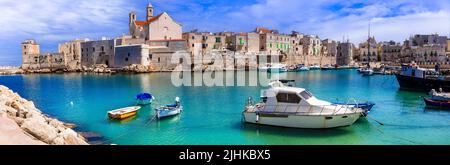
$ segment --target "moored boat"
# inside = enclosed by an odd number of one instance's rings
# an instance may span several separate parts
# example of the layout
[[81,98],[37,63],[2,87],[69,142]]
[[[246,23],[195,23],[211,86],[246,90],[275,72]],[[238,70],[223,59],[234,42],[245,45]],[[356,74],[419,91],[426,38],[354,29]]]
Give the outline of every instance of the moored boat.
[[304,65],[298,65],[297,67],[297,71],[309,71],[310,69],[310,68]]
[[364,68],[360,70],[360,73],[364,76],[370,76],[374,74],[374,73],[373,69],[366,67],[368,68]]
[[319,70],[322,68],[318,65],[313,65],[309,67],[311,71],[312,70]]
[[309,92],[303,88],[289,87],[285,86],[280,82],[277,81],[270,83],[270,88],[263,93],[263,101],[254,105],[251,100],[245,107],[243,113],[243,119],[248,123],[276,126],[298,128],[331,128],[351,125],[361,116],[364,111],[360,108],[348,105],[337,105],[326,101],[320,100],[315,97]]
[[431,106],[443,108],[448,109],[450,108],[450,101],[449,101],[433,100],[428,98],[424,98],[425,103],[427,106]]
[[138,106],[133,106],[131,107],[127,107],[110,111],[108,111],[108,116],[113,119],[117,119],[120,120],[128,118],[136,115],[138,110],[142,107]]
[[395,74],[397,80],[399,84],[401,89],[408,89],[424,91],[429,91],[433,89],[437,89],[441,88],[445,91],[450,91],[450,78],[446,76],[442,75],[438,72],[432,69],[427,69],[421,68],[412,63],[408,65],[404,64],[400,72]]
[[152,102],[155,98],[154,96],[149,93],[141,93],[136,96],[136,101],[138,105],[144,105],[151,104]]
[[156,115],[158,119],[159,119],[167,117],[174,116],[179,114],[183,111],[183,107],[181,106],[179,97],[177,97],[175,98],[175,102],[174,104],[170,104],[163,106],[160,107],[155,109],[156,111]]
[[366,116],[371,110],[375,104],[376,103],[373,103],[368,101],[366,102],[362,102],[348,103],[336,102],[332,104],[343,105],[347,105],[352,106],[358,108],[360,108],[364,110],[363,115],[364,116]]

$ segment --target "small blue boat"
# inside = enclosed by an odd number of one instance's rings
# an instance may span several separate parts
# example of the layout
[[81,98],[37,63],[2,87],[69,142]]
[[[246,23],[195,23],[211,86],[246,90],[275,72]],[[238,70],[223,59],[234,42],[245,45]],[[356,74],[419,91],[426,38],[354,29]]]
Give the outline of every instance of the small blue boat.
[[167,117],[174,116],[179,114],[183,111],[183,107],[181,106],[179,97],[176,97],[175,99],[175,103],[173,104],[168,104],[155,109],[156,111],[157,118],[159,119]]
[[358,103],[332,103],[338,105],[343,105],[354,106],[356,108],[360,108],[364,110],[365,112],[363,113],[365,117],[368,113],[369,113],[375,104],[376,103],[368,102],[362,102]]
[[136,100],[138,105],[145,105],[153,103],[151,102],[156,98],[153,96],[149,93],[141,93],[136,96]]

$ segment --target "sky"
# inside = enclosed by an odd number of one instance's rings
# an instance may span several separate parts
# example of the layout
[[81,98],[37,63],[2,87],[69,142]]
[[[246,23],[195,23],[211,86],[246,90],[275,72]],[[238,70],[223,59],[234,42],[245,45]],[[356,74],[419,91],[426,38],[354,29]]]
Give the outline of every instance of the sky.
[[153,4],[155,11],[155,15],[165,11],[171,15],[175,20],[183,25],[183,31],[189,31],[195,29],[214,32],[223,31],[248,32],[254,30],[255,27],[265,27],[278,30],[283,33],[288,33],[296,31],[306,34],[315,34],[324,39],[328,38],[340,41],[344,39],[358,44],[367,38],[369,21],[371,25],[371,34],[379,41],[387,41],[392,40],[400,42],[414,34],[427,34],[436,33],[446,36],[450,36],[450,0],[444,0],[94,0],[79,0],[75,1],[67,0],[0,0],[0,65],[21,65],[21,52],[20,43],[27,39],[35,39],[41,46],[41,52],[56,52],[58,44],[70,40],[88,38],[92,40],[108,37],[112,38],[128,34],[128,15],[130,11],[136,11],[139,19],[144,20],[146,13],[146,7],[149,2]]

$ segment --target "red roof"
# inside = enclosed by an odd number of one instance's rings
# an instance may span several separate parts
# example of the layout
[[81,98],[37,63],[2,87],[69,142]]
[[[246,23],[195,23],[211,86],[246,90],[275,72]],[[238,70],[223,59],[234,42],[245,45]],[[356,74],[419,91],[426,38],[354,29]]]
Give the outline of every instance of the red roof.
[[261,27],[257,27],[256,30],[256,32],[263,33],[270,33],[273,31],[266,28]]
[[152,22],[153,22],[158,19],[159,19],[159,17],[164,13],[162,13],[158,15],[154,17],[153,16],[150,20],[144,21],[135,21],[135,24],[139,26],[141,26],[149,24]]

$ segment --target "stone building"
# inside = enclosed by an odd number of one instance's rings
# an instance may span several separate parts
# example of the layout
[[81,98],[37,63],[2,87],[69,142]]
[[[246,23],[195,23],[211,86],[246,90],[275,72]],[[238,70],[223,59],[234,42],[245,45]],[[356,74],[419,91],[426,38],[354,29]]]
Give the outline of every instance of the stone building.
[[182,37],[187,43],[187,51],[191,53],[191,55],[198,54],[205,54],[209,53],[213,50],[224,50],[226,47],[226,36],[222,34],[216,34],[208,32],[186,32],[188,33],[183,33]]
[[81,63],[83,66],[87,66],[89,67],[94,65],[103,64],[108,65],[106,66],[113,67],[114,65],[114,54],[115,56],[114,48],[116,45],[116,39],[109,39],[103,38],[102,40],[81,42],[83,43],[79,44],[81,45]]
[[322,56],[322,45],[321,41],[319,37],[315,35],[307,35],[302,38],[301,42],[303,45],[303,53],[306,57],[306,61],[305,64],[308,65],[319,65],[321,64]]
[[27,40],[23,42],[21,46],[22,48],[22,68],[28,68],[31,64],[36,63],[38,62],[40,54],[40,45],[34,40]]
[[[370,57],[370,62],[375,62],[379,61],[379,54],[378,45],[375,39],[375,37],[371,37],[368,39],[369,40],[359,44],[359,53],[358,53],[360,61],[365,63],[368,62],[368,61]],[[370,52],[368,52],[369,50],[369,44],[370,46]]]
[[63,43],[62,43],[58,45],[58,52],[64,56],[66,68],[70,70],[76,69],[81,67],[81,55],[82,57],[81,48],[81,43],[88,41],[86,40],[75,40]]
[[446,53],[447,56],[450,56],[450,39],[447,39]]
[[142,38],[147,41],[170,40],[177,40],[182,39],[182,25],[174,21],[170,15],[164,12],[156,16],[153,15],[154,11],[153,6],[149,3],[147,7],[147,19],[143,21],[136,21],[136,12],[132,11],[129,15],[129,23],[130,35],[134,38]]
[[229,50],[238,52],[243,53],[259,53],[260,49],[260,37],[258,33],[252,32],[247,33],[243,32],[239,33],[236,33],[231,36],[230,35],[227,39],[228,43],[228,48]]
[[25,70],[43,70],[41,69],[56,70],[65,69],[65,60],[63,54],[57,53],[45,53],[41,54],[40,51],[40,47],[38,43],[34,40],[27,40],[22,43],[21,48],[22,46],[22,64],[21,68]]
[[335,65],[337,61],[336,57],[337,53],[337,47],[338,45],[336,41],[330,39],[326,39],[322,41],[322,58],[320,62],[321,65],[325,65],[327,64],[331,65]]
[[288,56],[290,64],[305,64],[306,62],[306,55],[303,54],[303,44],[301,41],[304,36],[304,35],[294,31],[293,33],[292,31],[291,38],[292,50],[290,54]]
[[338,44],[337,49],[336,64],[339,65],[349,65],[353,63],[353,52],[354,48],[353,44],[348,41],[347,42],[339,43]]
[[276,55],[288,54],[291,50],[292,49],[291,40],[291,36],[289,35],[275,33],[273,30],[271,33],[260,33],[260,52],[264,52],[265,54]]
[[401,55],[402,46],[400,44],[393,41],[388,41],[390,42],[383,42],[381,48],[381,62],[384,63],[388,64],[391,63],[401,63],[400,59]]
[[447,37],[445,36],[440,36],[437,34],[425,35],[417,34],[415,35],[410,37],[409,41],[409,45],[412,47],[417,46],[431,45],[435,44],[440,45],[447,45]]

